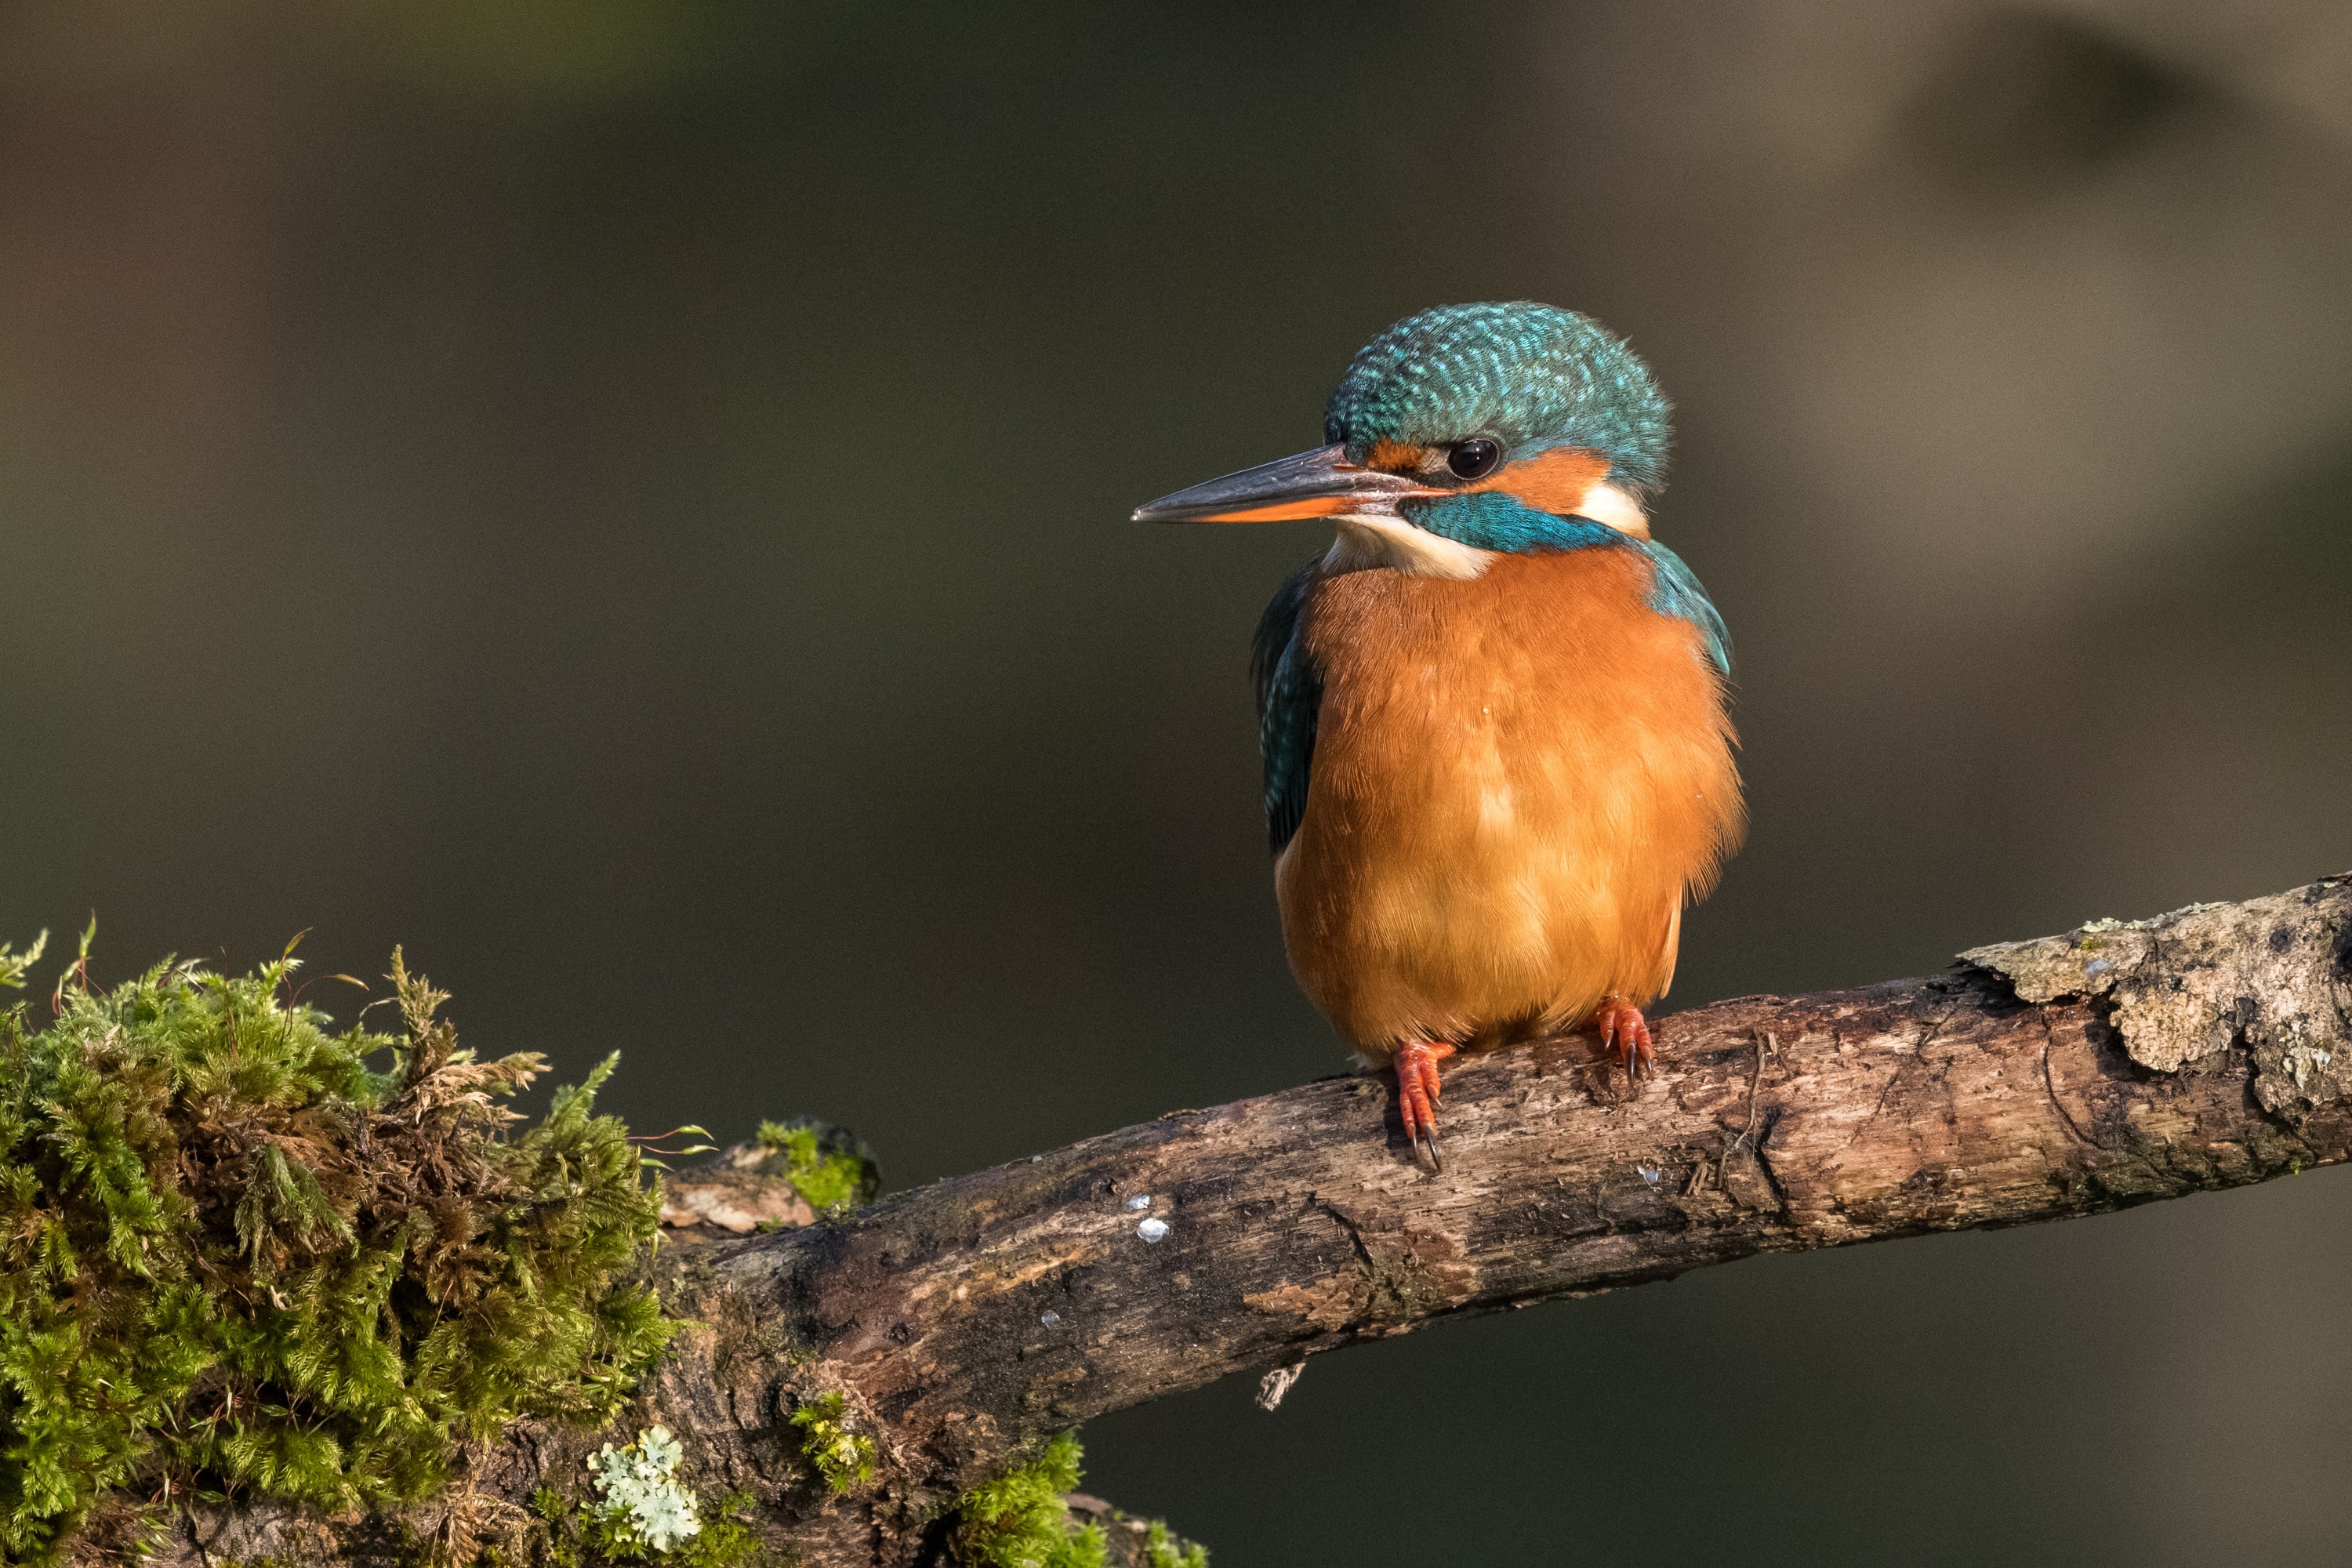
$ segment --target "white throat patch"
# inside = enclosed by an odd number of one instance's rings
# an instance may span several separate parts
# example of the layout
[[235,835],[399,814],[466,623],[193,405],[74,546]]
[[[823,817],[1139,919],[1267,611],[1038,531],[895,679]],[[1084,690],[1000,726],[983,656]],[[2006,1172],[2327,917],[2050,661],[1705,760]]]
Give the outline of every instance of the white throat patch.
[[1325,571],[1334,574],[1389,566],[1405,574],[1466,580],[1481,575],[1496,553],[1428,532],[1394,515],[1364,513],[1337,516],[1338,535],[1324,560]]
[[[1322,564],[1329,574],[1386,567],[1406,574],[1465,580],[1480,576],[1497,553],[1423,531],[1393,513],[1366,512],[1336,516],[1337,536]],[[1636,540],[1652,537],[1645,513],[1631,494],[1605,482],[1596,482],[1587,490],[1577,509],[1577,514]]]

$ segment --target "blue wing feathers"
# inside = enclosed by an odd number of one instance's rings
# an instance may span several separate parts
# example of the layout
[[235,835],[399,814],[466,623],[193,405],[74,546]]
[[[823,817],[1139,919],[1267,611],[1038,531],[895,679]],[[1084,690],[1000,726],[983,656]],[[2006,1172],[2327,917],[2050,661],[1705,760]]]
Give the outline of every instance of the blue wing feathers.
[[1295,572],[1282,585],[1263,615],[1253,643],[1252,674],[1257,700],[1265,809],[1271,848],[1279,854],[1297,831],[1306,806],[1321,695],[1321,681],[1299,634],[1303,611],[1320,557]]
[[1728,676],[1731,660],[1731,645],[1727,626],[1692,570],[1671,549],[1654,541],[1638,541],[1638,547],[1650,557],[1654,568],[1654,583],[1650,600],[1652,609],[1689,621],[1700,631],[1708,658],[1719,674]]

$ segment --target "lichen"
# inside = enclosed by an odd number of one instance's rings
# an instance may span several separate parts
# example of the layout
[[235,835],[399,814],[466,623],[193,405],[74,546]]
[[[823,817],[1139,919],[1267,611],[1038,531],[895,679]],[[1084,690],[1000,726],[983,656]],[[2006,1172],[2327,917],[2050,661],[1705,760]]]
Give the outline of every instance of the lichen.
[[784,1122],[762,1121],[755,1141],[777,1157],[782,1167],[774,1172],[787,1180],[815,1210],[822,1213],[871,1201],[879,1190],[880,1172],[871,1152],[845,1130],[806,1119]]
[[541,1556],[554,1568],[584,1568],[606,1563],[648,1563],[658,1568],[740,1568],[762,1556],[760,1540],[746,1519],[757,1503],[751,1492],[734,1491],[709,1504],[675,1479],[675,1459],[668,1482],[688,1500],[700,1521],[698,1530],[676,1540],[667,1551],[656,1547],[637,1527],[634,1509],[623,1516],[609,1507],[612,1494],[579,1508],[551,1486],[542,1485],[532,1493],[530,1510],[544,1523]]
[[2131,1060],[2154,1071],[2175,1072],[2192,1068],[2241,1041],[2252,1056],[2254,1097],[2266,1111],[2293,1115],[2352,1096],[2352,1040],[2344,1021],[2352,1012],[2352,986],[2338,970],[2337,952],[2352,927],[2352,882],[2336,877],[2294,891],[2237,904],[2194,904],[2144,921],[2097,921],[2065,935],[1973,949],[1960,960],[2005,977],[2020,1000],[2041,1005],[2066,997],[2102,998]]
[[871,1437],[853,1431],[847,1422],[845,1395],[834,1391],[803,1403],[790,1416],[791,1424],[802,1430],[802,1456],[815,1468],[827,1489],[836,1494],[846,1494],[872,1478],[876,1450]]
[[[89,935],[55,991],[56,1022],[35,1031],[20,1005],[0,1014],[0,1551],[11,1561],[50,1561],[105,1498],[110,1533],[136,1499],[261,1497],[331,1511],[419,1500],[443,1486],[460,1441],[482,1441],[519,1416],[602,1425],[674,1329],[629,1270],[658,1213],[622,1124],[592,1110],[613,1060],[555,1097],[544,1121],[514,1137],[517,1115],[497,1104],[542,1070],[535,1053],[479,1062],[436,1012],[446,997],[394,959],[391,976],[404,1026],[398,1037],[347,1028],[286,993],[297,962],[289,954],[241,978],[169,962],[110,992],[90,987]],[[19,986],[37,945],[0,962],[0,977]]]
[[587,1463],[599,1499],[588,1512],[608,1533],[610,1555],[667,1553],[702,1531],[695,1495],[676,1479],[683,1449],[667,1427],[657,1425],[641,1432],[635,1440],[617,1449],[606,1442]]

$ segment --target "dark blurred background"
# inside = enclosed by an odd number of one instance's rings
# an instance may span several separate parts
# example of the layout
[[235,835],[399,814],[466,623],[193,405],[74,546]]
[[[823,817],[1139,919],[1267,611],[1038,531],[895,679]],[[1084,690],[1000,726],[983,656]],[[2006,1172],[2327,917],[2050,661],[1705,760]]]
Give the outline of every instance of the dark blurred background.
[[[379,975],[394,942],[452,990],[470,1044],[551,1051],[566,1076],[624,1050],[608,1103],[645,1128],[814,1111],[859,1129],[900,1186],[1340,1069],[1344,1055],[1286,974],[1263,846],[1244,645],[1263,602],[1318,530],[1151,531],[1125,521],[1139,500],[1318,441],[1322,397],[1362,339],[1431,302],[1531,297],[1588,310],[1633,339],[1681,405],[1677,468],[1657,525],[1709,584],[1735,631],[1753,841],[1687,931],[1677,1003],[1920,973],[1971,943],[2284,889],[2352,864],[2352,10],[2319,0],[1986,5],[1964,3],[952,5],[693,0],[456,0],[183,7],[62,0],[0,9],[0,478],[1,937],[98,920],[101,979],[176,951],[245,968],[306,927],[313,969]],[[1088,1487],[1206,1540],[1221,1568],[1307,1563],[2341,1563],[2352,1555],[2352,1184],[2330,1173],[2068,1226],[1767,1260],[1323,1359],[1274,1417],[1236,1381],[1095,1423]]]

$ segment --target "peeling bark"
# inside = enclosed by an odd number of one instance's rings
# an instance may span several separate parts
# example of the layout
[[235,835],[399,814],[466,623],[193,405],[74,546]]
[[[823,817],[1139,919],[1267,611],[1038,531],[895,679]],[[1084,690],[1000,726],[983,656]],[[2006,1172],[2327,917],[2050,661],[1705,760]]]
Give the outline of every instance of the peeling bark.
[[[1579,1037],[1461,1058],[1444,1080],[1447,1171],[1433,1176],[1408,1158],[1385,1079],[1348,1077],[1158,1121],[889,1198],[844,1218],[664,1253],[671,1300],[699,1321],[640,1397],[637,1425],[661,1419],[685,1438],[699,1485],[756,1492],[767,1541],[814,1565],[935,1561],[950,1501],[1075,1423],[1145,1400],[1452,1319],[1640,1283],[1752,1255],[2082,1215],[2336,1163],[2352,1153],[2352,879],[2336,878],[2277,897],[1971,951],[1949,974],[1800,997],[1742,997],[1658,1021],[1659,1073],[1633,1085]],[[801,1460],[788,1415],[797,1401],[835,1391],[880,1451],[876,1480],[848,1499],[825,1496]],[[481,1461],[477,1487],[502,1500],[577,1470],[583,1439],[520,1432]]]

